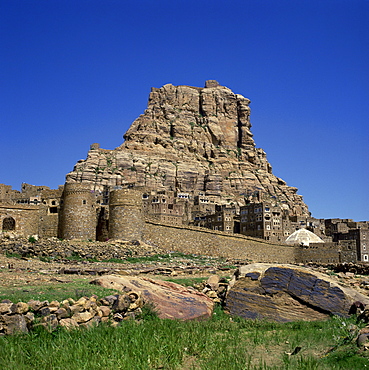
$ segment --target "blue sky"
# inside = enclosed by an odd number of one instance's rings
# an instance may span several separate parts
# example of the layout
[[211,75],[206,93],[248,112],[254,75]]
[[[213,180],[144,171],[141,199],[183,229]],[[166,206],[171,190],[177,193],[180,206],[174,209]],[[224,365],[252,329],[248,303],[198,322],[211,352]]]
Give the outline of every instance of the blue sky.
[[251,121],[256,145],[264,149],[276,175],[298,189],[315,218],[351,218],[355,220],[369,220],[368,169],[369,114],[369,0],[363,0],[223,0],[158,0],[154,1],[96,0],[0,0],[0,181],[18,190],[23,182],[55,188],[65,182],[65,176],[79,159],[85,158],[91,143],[98,142],[103,148],[112,149],[122,144],[122,136],[131,124],[145,109],[150,87],[160,87],[165,84],[203,86],[206,79],[212,79],[251,99]]

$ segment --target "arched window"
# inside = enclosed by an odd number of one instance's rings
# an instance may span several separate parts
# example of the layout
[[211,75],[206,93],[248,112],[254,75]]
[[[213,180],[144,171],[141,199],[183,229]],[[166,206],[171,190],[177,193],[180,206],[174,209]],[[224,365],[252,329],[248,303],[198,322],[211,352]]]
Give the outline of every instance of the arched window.
[[2,228],[3,231],[11,231],[15,230],[15,222],[14,218],[10,217],[7,217],[3,219]]

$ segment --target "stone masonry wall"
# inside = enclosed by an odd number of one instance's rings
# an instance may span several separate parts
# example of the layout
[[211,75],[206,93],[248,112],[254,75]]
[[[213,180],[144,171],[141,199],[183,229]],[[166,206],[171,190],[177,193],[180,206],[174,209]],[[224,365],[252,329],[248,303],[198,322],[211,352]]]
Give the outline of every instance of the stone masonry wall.
[[238,259],[247,259],[257,262],[295,263],[295,247],[291,246],[285,246],[271,243],[241,235],[230,235],[217,231],[185,226],[173,226],[156,223],[152,221],[146,221],[144,236],[145,242],[157,245],[168,250],[204,255]]
[[109,239],[136,240],[141,240],[144,224],[142,216],[142,194],[139,190],[127,189],[118,189],[120,190],[115,190],[110,193],[109,216]]
[[25,235],[25,236],[30,235],[38,234],[38,207],[29,205],[8,205],[4,206],[0,206],[0,231],[3,224],[3,220],[8,217],[12,217],[15,222],[15,232]]
[[336,264],[345,262],[346,263],[357,263],[357,256],[354,241],[351,242],[350,249],[346,246],[337,246],[337,244],[332,242],[330,243],[317,243],[313,244],[308,247],[304,246],[298,246],[294,249],[296,249],[296,263],[306,263],[313,262],[327,264],[333,263]]
[[64,188],[63,197],[64,204],[61,208],[61,237],[65,239],[86,239],[96,240],[96,219],[95,198],[88,187],[82,184],[70,184],[66,183]]

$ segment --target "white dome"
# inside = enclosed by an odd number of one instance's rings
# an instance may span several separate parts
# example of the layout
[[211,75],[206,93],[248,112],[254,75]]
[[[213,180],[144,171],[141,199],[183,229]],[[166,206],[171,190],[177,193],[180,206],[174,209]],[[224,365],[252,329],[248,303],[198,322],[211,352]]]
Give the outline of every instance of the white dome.
[[309,246],[310,243],[325,243],[322,239],[312,232],[308,230],[304,229],[301,229],[297,230],[289,236],[287,238],[285,242],[285,243],[290,244],[298,244],[302,245]]

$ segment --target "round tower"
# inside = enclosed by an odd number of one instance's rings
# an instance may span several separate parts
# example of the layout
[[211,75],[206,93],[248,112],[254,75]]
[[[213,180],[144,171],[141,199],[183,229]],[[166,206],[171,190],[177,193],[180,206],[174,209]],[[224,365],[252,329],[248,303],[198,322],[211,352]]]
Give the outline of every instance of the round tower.
[[64,186],[61,209],[61,218],[60,237],[64,239],[73,239],[96,240],[96,220],[95,197],[93,191],[84,184],[76,183],[66,183]]
[[110,192],[109,205],[109,239],[119,239],[131,241],[134,240],[141,240],[143,232],[144,224],[142,212],[142,191],[136,188],[124,189],[114,190]]

